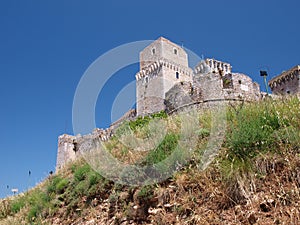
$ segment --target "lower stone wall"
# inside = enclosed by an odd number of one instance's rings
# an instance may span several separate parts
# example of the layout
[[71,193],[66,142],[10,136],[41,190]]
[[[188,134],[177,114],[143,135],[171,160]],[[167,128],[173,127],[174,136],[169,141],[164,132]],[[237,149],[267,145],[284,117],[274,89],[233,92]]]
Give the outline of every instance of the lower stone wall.
[[64,135],[59,136],[58,141],[58,147],[57,156],[56,169],[58,169],[70,161],[74,160],[76,157],[76,137],[71,135],[66,134],[62,134]]
[[109,128],[105,129],[95,128],[92,133],[82,136],[80,135],[74,136],[66,134],[59,136],[58,141],[57,161],[56,166],[56,170],[61,168],[67,163],[77,158],[80,153],[86,151],[88,148],[87,144],[92,140],[99,139],[104,142],[109,140],[113,135],[115,129],[123,122],[132,120],[136,118],[136,110],[132,109],[126,113],[118,120],[112,124]]

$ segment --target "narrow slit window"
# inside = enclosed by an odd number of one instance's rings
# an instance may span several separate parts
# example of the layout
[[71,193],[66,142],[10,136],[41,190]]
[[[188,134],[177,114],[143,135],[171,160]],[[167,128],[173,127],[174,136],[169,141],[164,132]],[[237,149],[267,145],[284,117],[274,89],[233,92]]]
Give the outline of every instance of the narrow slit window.
[[176,54],[178,53],[177,49],[174,49],[174,54],[178,55]]
[[154,55],[156,53],[154,47],[152,50],[152,54]]
[[176,79],[179,79],[179,72],[176,72]]

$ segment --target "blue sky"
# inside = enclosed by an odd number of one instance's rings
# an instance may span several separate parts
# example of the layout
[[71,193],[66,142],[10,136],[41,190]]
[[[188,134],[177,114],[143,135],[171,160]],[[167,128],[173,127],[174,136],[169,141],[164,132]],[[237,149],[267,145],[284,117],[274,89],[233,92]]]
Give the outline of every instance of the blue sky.
[[[274,76],[300,63],[300,44],[299,15],[300,1],[296,0],[277,1],[279,0],[251,1],[230,0],[224,1],[177,1],[154,1],[108,1],[48,0],[44,1],[30,0],[23,1],[3,0],[0,4],[0,100],[1,106],[0,115],[0,198],[10,194],[11,188],[25,189],[42,180],[50,171],[55,169],[57,145],[57,137],[64,132],[72,133],[72,103],[77,84],[89,65],[100,56],[114,47],[133,41],[154,39],[163,36],[190,49],[196,53],[205,57],[211,57],[231,63],[234,71],[246,73],[263,86],[259,73],[260,68],[268,68],[270,76]],[[97,126],[107,126],[110,122],[110,110],[114,96],[123,85],[133,80],[139,65],[133,65],[117,73],[106,86],[97,104],[96,116]]]

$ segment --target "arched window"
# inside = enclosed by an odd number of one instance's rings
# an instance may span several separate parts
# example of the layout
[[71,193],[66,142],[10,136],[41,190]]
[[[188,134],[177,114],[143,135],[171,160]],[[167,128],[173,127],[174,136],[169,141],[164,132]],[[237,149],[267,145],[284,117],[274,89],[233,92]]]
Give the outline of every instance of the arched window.
[[179,72],[176,72],[176,79],[179,79]]
[[174,54],[178,55],[176,54],[178,53],[177,49],[174,49]]
[[153,56],[156,52],[154,47],[152,50],[152,51]]

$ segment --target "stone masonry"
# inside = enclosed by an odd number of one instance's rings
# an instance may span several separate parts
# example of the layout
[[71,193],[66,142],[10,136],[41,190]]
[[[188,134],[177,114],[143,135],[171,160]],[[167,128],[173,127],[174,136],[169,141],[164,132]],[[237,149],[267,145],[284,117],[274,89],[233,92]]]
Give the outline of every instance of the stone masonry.
[[[190,106],[198,108],[210,107],[214,105],[216,101],[225,101],[229,102],[238,101],[256,101],[262,99],[262,94],[258,83],[252,81],[250,77],[244,74],[232,72],[232,66],[228,63],[212,59],[202,59],[193,70],[188,64],[188,56],[184,49],[176,44],[162,37],[155,41],[140,52],[140,69],[136,76],[136,109],[131,110],[107,129],[102,129],[96,128],[91,134],[83,136],[73,136],[65,134],[58,137],[57,169],[76,158],[78,154],[87,150],[91,140],[98,138],[102,141],[108,141],[114,134],[115,129],[124,121],[132,120],[139,116],[149,115],[163,110],[169,113],[174,113],[183,109],[188,110]],[[300,66],[296,66],[290,70],[272,79],[269,84],[274,94],[299,93],[300,89],[299,76]]]
[[137,115],[145,115],[160,111],[165,110],[164,100],[166,92],[170,90],[177,82],[192,81],[193,70],[188,67],[188,57],[186,52],[182,48],[166,39],[161,37],[143,50],[140,54],[140,70],[136,75],[136,93]]
[[300,75],[300,65],[298,65],[294,67],[287,71],[286,71],[270,80],[268,83],[273,93],[274,94],[279,95],[298,94],[299,96],[300,90],[300,79],[299,81]]
[[[143,50],[140,54],[140,70],[136,75],[137,105],[137,115],[140,116],[149,114],[163,110],[170,111],[180,105],[188,104],[187,99],[190,101],[227,100],[233,100],[252,101],[260,99],[261,95],[258,83],[253,82],[249,76],[239,73],[232,73],[232,66],[228,63],[212,59],[201,60],[194,69],[189,67],[187,54],[183,48],[162,37],[161,37]],[[185,93],[185,97],[179,95]],[[181,87],[177,84],[182,84]]]

